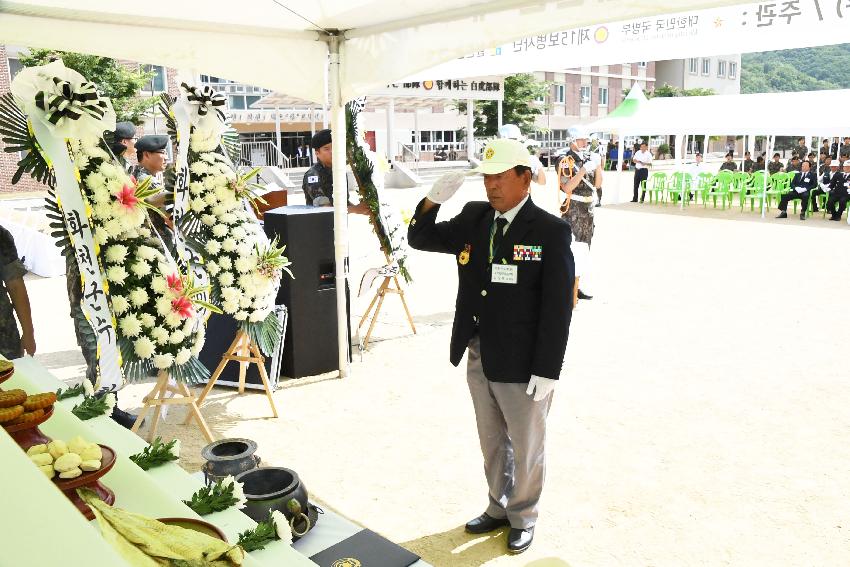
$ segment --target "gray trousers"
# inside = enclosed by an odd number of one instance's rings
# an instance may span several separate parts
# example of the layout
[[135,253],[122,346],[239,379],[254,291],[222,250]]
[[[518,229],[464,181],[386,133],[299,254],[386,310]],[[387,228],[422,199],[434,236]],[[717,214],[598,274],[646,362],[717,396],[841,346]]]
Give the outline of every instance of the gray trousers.
[[467,380],[473,403],[489,492],[489,504],[485,512],[490,516],[498,519],[507,518],[512,528],[523,529],[534,526],[538,513],[538,504],[542,490],[545,474],[545,449],[546,419],[550,408],[553,394],[536,403],[526,392],[527,383],[505,383],[491,382],[485,377],[481,362],[479,337],[475,335],[468,346]]

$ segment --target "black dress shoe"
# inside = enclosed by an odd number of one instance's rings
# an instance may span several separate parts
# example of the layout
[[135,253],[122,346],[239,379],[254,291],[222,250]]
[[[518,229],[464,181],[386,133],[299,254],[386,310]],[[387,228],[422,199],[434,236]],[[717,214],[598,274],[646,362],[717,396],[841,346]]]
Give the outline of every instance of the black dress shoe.
[[840,221],[841,219],[842,218],[836,215],[832,215],[829,220],[832,221]]
[[524,529],[519,529],[511,528],[508,537],[508,551],[512,554],[518,554],[527,550],[530,546],[533,540],[534,526]]
[[485,513],[468,522],[465,527],[467,533],[480,534],[490,532],[502,527],[509,526],[509,522],[507,518],[500,519],[494,518]]
[[639,201],[636,199],[632,199],[631,201],[632,203],[636,203]]
[[[111,417],[114,421],[118,423],[127,429],[131,429],[135,423],[138,416],[124,411],[114,406]],[[145,423],[143,421],[142,425]]]
[[578,299],[585,300],[590,300],[594,297],[592,296],[587,294],[583,292],[583,291],[579,289],[577,295]]
[[785,211],[781,212],[780,213],[776,218],[779,219],[783,218],[787,218],[787,212],[783,212]]
[[805,213],[801,213],[800,216],[800,220],[806,221],[806,215]]

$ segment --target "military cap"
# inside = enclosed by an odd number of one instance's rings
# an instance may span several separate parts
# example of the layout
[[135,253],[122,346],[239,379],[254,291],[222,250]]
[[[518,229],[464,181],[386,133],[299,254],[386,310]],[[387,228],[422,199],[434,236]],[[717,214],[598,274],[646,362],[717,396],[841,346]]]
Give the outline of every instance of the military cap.
[[850,166],[850,159],[847,159],[849,160],[845,160],[842,164],[842,167],[846,167]]
[[311,148],[318,149],[328,144],[332,143],[331,130],[329,129],[324,129],[315,133],[311,139],[310,144]]
[[168,135],[147,135],[138,139],[135,145],[135,148],[138,153],[145,151],[152,152],[156,152],[166,149],[168,142]]
[[829,165],[829,167],[839,167],[840,165],[839,161],[837,160],[833,160]]
[[130,122],[118,122],[115,129],[114,134],[114,139],[117,141],[125,139],[133,139],[136,135],[136,129],[134,124]]

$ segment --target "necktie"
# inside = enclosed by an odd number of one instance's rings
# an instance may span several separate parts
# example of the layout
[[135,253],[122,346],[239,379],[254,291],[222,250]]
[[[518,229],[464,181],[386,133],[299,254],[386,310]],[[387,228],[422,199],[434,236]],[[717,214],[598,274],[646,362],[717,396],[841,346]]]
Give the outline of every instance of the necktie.
[[505,228],[509,221],[503,217],[495,218],[495,221],[491,228],[490,251],[490,262],[492,263],[494,257],[504,236]]

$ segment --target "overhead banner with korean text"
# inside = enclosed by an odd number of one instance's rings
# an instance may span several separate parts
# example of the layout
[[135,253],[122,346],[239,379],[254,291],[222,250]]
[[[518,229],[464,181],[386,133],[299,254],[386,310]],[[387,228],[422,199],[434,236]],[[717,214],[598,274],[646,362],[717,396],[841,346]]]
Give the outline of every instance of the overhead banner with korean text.
[[565,69],[630,62],[689,58],[829,45],[847,42],[850,28],[850,0],[786,0],[782,1],[752,3],[595,25],[525,38],[490,49],[479,51],[419,73],[404,80],[439,77],[449,79],[482,75],[499,75],[537,71],[561,71]]

